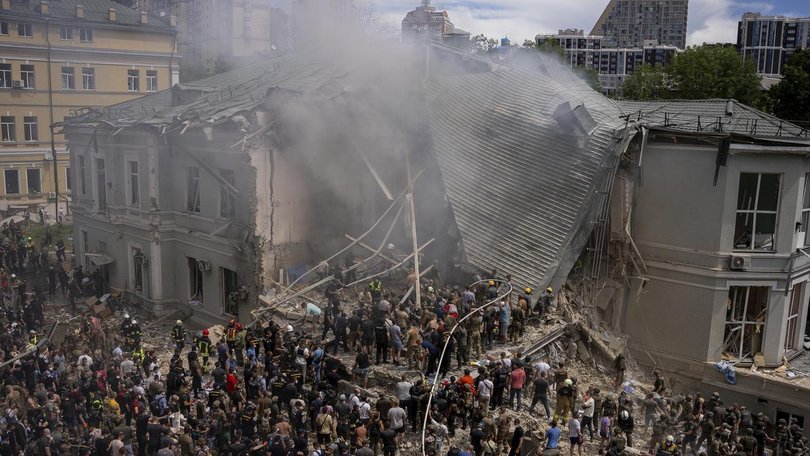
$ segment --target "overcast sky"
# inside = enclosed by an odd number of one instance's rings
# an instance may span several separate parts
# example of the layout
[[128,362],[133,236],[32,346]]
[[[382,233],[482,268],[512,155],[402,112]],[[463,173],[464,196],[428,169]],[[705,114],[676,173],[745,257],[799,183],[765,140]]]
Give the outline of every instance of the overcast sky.
[[[588,34],[609,0],[432,0],[433,6],[447,11],[454,25],[475,35],[481,33],[496,38],[507,36],[514,42],[520,44],[527,38],[532,38],[539,33],[556,33],[558,29],[571,28],[584,29]],[[743,12],[753,11],[771,15],[810,16],[810,0],[780,0],[767,2],[728,0],[690,0],[687,45],[736,41],[737,22]],[[383,21],[397,27],[406,13],[419,5],[420,0],[374,0],[374,8]]]

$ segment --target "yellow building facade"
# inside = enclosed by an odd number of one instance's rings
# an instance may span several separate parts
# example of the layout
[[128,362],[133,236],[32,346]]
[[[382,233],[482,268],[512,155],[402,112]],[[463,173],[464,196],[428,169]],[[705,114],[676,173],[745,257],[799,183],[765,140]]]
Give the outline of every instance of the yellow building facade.
[[177,82],[179,66],[173,17],[159,17],[131,9],[109,0],[1,0],[0,13],[0,213],[13,209],[54,202],[58,195],[60,208],[76,182],[70,169],[67,144],[57,128],[52,142],[51,125],[86,108],[109,106],[167,88]]

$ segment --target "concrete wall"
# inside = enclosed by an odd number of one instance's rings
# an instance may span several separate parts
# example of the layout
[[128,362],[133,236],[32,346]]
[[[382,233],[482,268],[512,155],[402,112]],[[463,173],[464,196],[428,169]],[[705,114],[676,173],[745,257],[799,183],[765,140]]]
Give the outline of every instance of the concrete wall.
[[[196,309],[195,319],[209,321],[224,318],[226,298],[222,270],[226,268],[237,273],[238,285],[246,285],[253,294],[261,285],[253,275],[254,255],[245,243],[252,211],[255,178],[241,149],[229,147],[238,139],[227,131],[218,131],[210,142],[200,132],[183,137],[184,148],[172,145],[177,138],[168,137],[168,144],[156,135],[132,129],[113,136],[110,131],[101,129],[97,137],[98,150],[88,147],[90,132],[77,130],[68,134],[72,144],[76,144],[70,161],[78,176],[80,156],[85,160],[85,194],[76,184],[73,202],[76,250],[80,264],[87,254],[105,252],[115,259],[108,267],[110,286],[127,290],[135,300],[145,303],[154,311],[189,301],[193,295],[188,258],[209,263],[211,269],[202,273],[202,306]],[[239,193],[235,200],[235,216],[229,219],[220,214],[221,186],[215,175],[221,169],[234,170],[234,185]],[[187,210],[187,170],[190,166],[198,168],[200,180],[200,210],[197,214]],[[105,159],[107,209],[98,210],[96,158]],[[145,257],[143,287],[135,288],[133,248],[139,248]],[[133,203],[128,162],[138,162],[138,199]],[[245,319],[249,318],[244,302],[238,311]]]
[[[643,274],[649,281],[640,292],[636,285],[628,290],[623,328],[630,336],[630,345],[643,356],[648,352],[698,361],[713,361],[722,358],[729,287],[762,286],[770,288],[766,317],[757,336],[762,338],[761,350],[767,365],[779,364],[786,353],[784,349],[787,311],[793,287],[810,279],[810,265],[805,256],[794,252],[798,236],[796,222],[800,219],[805,173],[810,172],[810,162],[799,155],[779,153],[779,149],[753,150],[749,147],[733,145],[726,166],[720,168],[717,185],[713,185],[717,147],[711,146],[669,144],[651,141],[644,150],[633,212],[632,234],[649,270]],[[733,247],[740,172],[776,173],[781,175],[777,226],[773,251],[738,251]],[[806,283],[801,302],[799,332],[804,335],[809,295]],[[744,270],[729,269],[729,259],[732,254],[746,256],[748,262]]]

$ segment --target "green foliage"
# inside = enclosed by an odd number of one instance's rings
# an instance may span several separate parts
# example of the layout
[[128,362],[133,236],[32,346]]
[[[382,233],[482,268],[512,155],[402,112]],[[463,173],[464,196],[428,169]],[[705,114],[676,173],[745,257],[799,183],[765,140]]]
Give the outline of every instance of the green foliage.
[[780,118],[800,123],[804,126],[810,126],[810,50],[805,49],[794,53],[789,59],[784,69],[784,75],[781,81],[770,89],[770,95],[773,100],[773,113]]
[[526,48],[532,48],[536,47],[536,42],[533,40],[529,39],[525,39],[521,47]]
[[482,34],[471,37],[472,45],[472,52],[475,54],[486,54],[491,52],[497,47],[498,43],[494,38],[487,37]]
[[676,56],[666,70],[672,81],[672,95],[676,98],[686,99],[731,98],[749,105],[756,106],[761,105],[761,85],[753,63],[749,60],[741,58],[733,48],[706,45],[690,48]]
[[555,56],[562,60],[565,56],[565,51],[558,41],[554,39],[546,39],[542,44],[533,46],[536,49],[541,52]]
[[759,77],[752,62],[739,56],[733,48],[707,45],[690,48],[674,57],[672,62],[664,67],[643,66],[626,79],[622,89],[625,98],[636,100],[663,99],[682,99],[733,98],[740,102],[761,109],[767,109],[768,99],[762,94]]
[[669,94],[669,77],[662,67],[645,64],[626,78],[622,86],[624,98],[632,100],[652,100],[666,98]]

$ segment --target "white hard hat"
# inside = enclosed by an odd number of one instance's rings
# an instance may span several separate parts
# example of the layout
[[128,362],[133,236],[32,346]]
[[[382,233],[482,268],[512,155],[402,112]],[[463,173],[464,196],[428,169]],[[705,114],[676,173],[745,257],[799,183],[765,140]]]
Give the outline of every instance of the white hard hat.
[[133,319],[131,323],[133,324],[137,324],[137,321]]
[[176,325],[181,325],[182,323],[182,321],[178,319],[177,321],[176,319]]
[[434,292],[434,288],[431,286],[429,286],[427,290],[429,291],[427,292],[432,292],[430,293]]
[[126,312],[123,316],[124,319],[129,319],[130,317],[131,316],[127,313]]
[[288,324],[286,328],[287,332],[292,332],[293,330],[293,326]]
[[16,278],[16,274],[12,274],[11,277],[12,278]]

